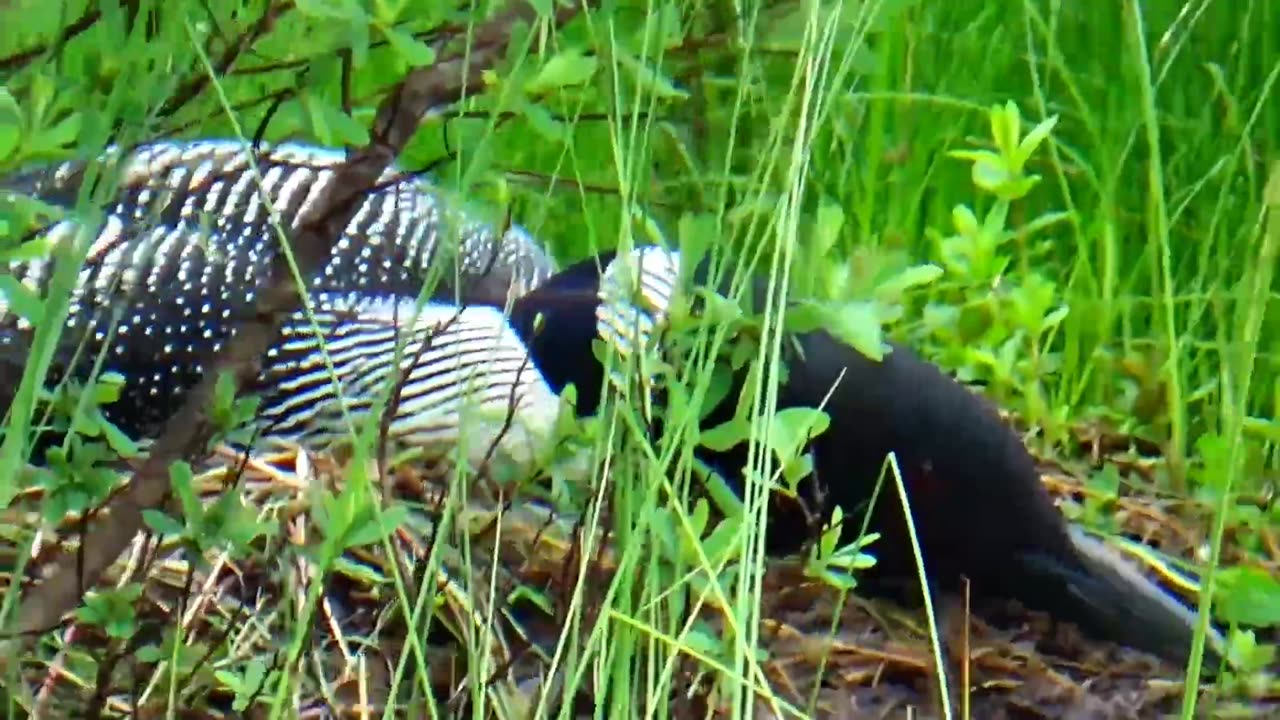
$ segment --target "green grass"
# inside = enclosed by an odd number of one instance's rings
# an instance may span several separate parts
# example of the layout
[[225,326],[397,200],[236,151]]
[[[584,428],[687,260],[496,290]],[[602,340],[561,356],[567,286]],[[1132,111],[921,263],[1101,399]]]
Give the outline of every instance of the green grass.
[[[737,18],[732,2],[634,1],[591,14],[552,37],[535,31],[512,51],[499,88],[471,102],[466,116],[427,126],[402,159],[413,168],[457,152],[436,174],[441,183],[499,215],[506,208],[566,262],[605,248],[650,242],[656,234],[697,246],[761,254],[761,269],[781,286],[814,280],[847,302],[909,267],[935,262],[943,277],[905,294],[902,315],[886,329],[988,393],[1040,431],[1031,441],[1042,453],[1067,455],[1070,423],[1101,422],[1159,443],[1165,452],[1154,491],[1192,499],[1211,535],[1215,563],[1226,527],[1245,553],[1264,551],[1259,527],[1276,527],[1275,504],[1250,517],[1231,494],[1264,495],[1274,482],[1280,399],[1280,321],[1274,308],[1276,221],[1264,229],[1264,193],[1280,139],[1280,9],[1265,0],[1092,3],[1022,0],[848,3],[837,17],[798,3],[766,2]],[[606,522],[616,534],[617,572],[607,589],[578,574],[561,644],[550,650],[551,667],[564,670],[563,699],[585,682],[614,702],[612,717],[634,706],[663,717],[686,655],[697,658],[741,717],[763,696],[785,717],[804,713],[767,689],[757,654],[763,555],[757,532],[709,539],[698,510],[679,501],[693,482],[689,436],[671,432],[654,446],[642,441],[632,398],[621,397],[593,428],[611,471],[585,515],[588,530]],[[155,112],[186,80],[206,73],[186,30],[206,31],[199,3],[171,3],[153,40],[102,27],[88,31],[54,59],[0,72],[26,119],[13,151],[0,165],[99,146],[117,121],[141,138],[180,126],[186,135],[252,134],[267,106],[253,103],[232,124],[222,111],[298,83],[293,70],[216,77],[218,88],[170,119]],[[992,145],[988,111],[1011,100],[1022,111],[1023,131],[1056,115],[1052,138],[1029,161],[1041,182],[1009,211],[1014,236],[996,255],[1006,266],[961,268],[952,258],[953,210],[963,203],[982,219],[997,200],[974,187],[969,164],[947,153]],[[267,136],[358,142],[337,112],[343,98],[337,49],[352,43],[350,18],[298,18],[284,18],[239,68],[307,57],[306,94],[283,105]],[[585,48],[600,54],[589,83],[530,98],[520,91],[554,53]],[[367,124],[381,92],[405,69],[385,50],[356,69],[350,94],[355,122]],[[0,39],[0,56],[25,48],[78,16],[71,2],[61,17],[27,2],[0,12],[0,25],[20,16],[19,31]],[[417,642],[396,660],[395,681],[425,696],[429,652]],[[473,659],[472,701],[484,705],[489,637],[473,626],[461,632]],[[430,582],[415,597],[399,576],[393,594],[414,613],[408,627],[424,629],[436,595]],[[435,548],[427,572],[485,563],[457,532],[459,548]],[[682,371],[692,408],[709,392],[709,370],[698,362]],[[767,500],[758,487],[741,500],[743,528],[763,526]],[[464,574],[461,592],[482,608],[496,604],[495,590]],[[756,358],[777,362],[776,312],[769,312]],[[403,15],[412,31],[430,27],[436,2],[422,0]],[[724,610],[719,631],[695,620],[692,609],[712,602]],[[699,327],[701,353],[728,342],[726,328]],[[284,617],[297,653],[313,616]],[[753,421],[756,462],[765,468],[764,420]],[[811,256],[824,228],[832,233],[827,257]],[[247,21],[217,14],[219,27],[242,27]],[[0,102],[0,129],[18,125]],[[293,686],[280,684],[269,694],[286,701]],[[78,112],[79,133],[57,125]],[[224,652],[216,660],[233,669],[241,661]],[[761,392],[756,409],[767,413],[772,400]],[[299,683],[313,668],[290,669]],[[823,225],[834,207],[842,222]]]

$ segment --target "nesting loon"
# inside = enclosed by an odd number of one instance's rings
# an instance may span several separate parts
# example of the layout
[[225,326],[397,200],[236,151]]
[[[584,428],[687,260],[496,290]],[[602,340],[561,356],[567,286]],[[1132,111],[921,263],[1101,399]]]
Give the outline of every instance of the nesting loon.
[[[415,304],[439,212],[421,189],[393,185],[395,191],[373,199],[357,217],[331,267],[310,286],[316,312],[296,315],[272,350],[258,384],[267,430],[312,444],[325,444],[344,432],[338,394],[349,409],[370,408],[369,394],[398,365],[407,371],[403,403],[390,428],[408,441],[446,446],[472,433],[462,407],[477,398],[490,411],[509,411],[524,434],[507,449],[527,459],[549,436],[559,396],[570,383],[577,389],[577,414],[594,415],[611,380],[594,348],[602,338],[624,353],[659,341],[669,306],[681,287],[680,254],[655,247],[591,258],[556,272],[526,234],[478,231],[476,236],[502,245],[511,292],[480,292],[464,305],[437,296],[422,309]],[[901,345],[875,362],[824,331],[790,333],[783,345],[787,374],[778,384],[779,407],[825,407],[831,426],[811,442],[814,477],[832,504],[861,519],[890,451],[898,458],[931,585],[944,589],[967,577],[976,595],[1015,598],[1101,636],[1181,663],[1189,650],[1195,616],[1097,542],[1068,525],[1049,497],[1023,444],[989,404]],[[170,214],[152,229],[130,230],[132,210],[124,204],[108,219],[81,277],[70,329],[91,327],[86,316],[94,306],[124,308],[123,345],[96,340],[131,388],[112,419],[133,435],[152,433],[176,406],[172,397],[199,379],[201,352],[224,342],[260,277],[257,270],[272,247],[264,229],[243,229],[257,200],[229,202],[225,187],[200,201],[169,202]],[[881,493],[872,513],[878,576],[911,577],[915,571],[901,507],[893,493]],[[741,482],[746,448],[696,452],[731,483]],[[768,529],[776,552],[804,534],[780,516]],[[180,208],[201,203],[213,216],[213,242],[199,244],[210,230],[187,221]],[[704,420],[708,427],[731,417],[738,394],[731,392]],[[296,211],[311,191],[301,181],[293,192],[281,192],[282,204]],[[20,278],[38,288],[45,268],[38,263],[20,267]],[[278,192],[293,187],[284,171],[275,176]],[[144,179],[135,196],[150,195],[157,181]],[[747,303],[760,304],[765,286],[759,283]],[[178,145],[161,152],[180,158],[191,151]],[[701,266],[690,273],[695,283],[709,280]],[[313,319],[329,351],[320,353]],[[184,169],[180,182],[207,174]],[[327,369],[330,361],[337,372],[339,394]],[[1212,655],[1222,646],[1216,633],[1209,644]],[[374,241],[358,237],[378,227]],[[859,529],[847,523],[846,538]]]

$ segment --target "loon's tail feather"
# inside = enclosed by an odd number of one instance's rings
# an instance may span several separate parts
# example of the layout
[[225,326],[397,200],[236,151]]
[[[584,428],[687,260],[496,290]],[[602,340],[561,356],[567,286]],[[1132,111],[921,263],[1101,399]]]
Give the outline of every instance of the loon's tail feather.
[[[1068,567],[1059,560],[1038,554],[1027,554],[1020,557],[1023,570],[1031,574],[1047,588],[1054,588],[1059,592],[1052,600],[1055,616],[1074,622],[1092,634],[1160,657],[1170,662],[1185,664],[1190,655],[1198,617],[1197,613],[1179,602],[1129,564],[1119,553],[1101,541],[1087,535],[1078,527],[1070,526],[1069,534],[1080,564],[1076,567]],[[1225,639],[1212,625],[1206,639],[1203,668],[1207,674],[1215,674],[1225,654]]]

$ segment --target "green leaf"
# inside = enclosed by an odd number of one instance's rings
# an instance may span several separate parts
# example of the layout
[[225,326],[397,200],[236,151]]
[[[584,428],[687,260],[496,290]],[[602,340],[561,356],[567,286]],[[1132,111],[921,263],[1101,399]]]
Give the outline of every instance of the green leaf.
[[301,99],[313,132],[322,144],[335,146],[344,144],[365,145],[369,140],[368,128],[326,100],[311,93],[305,93]]
[[539,18],[545,18],[550,16],[554,9],[554,0],[528,0],[530,6],[532,6]]
[[835,245],[838,240],[845,221],[844,209],[836,202],[823,202],[818,209],[814,229],[812,252],[818,257],[824,257]]
[[0,162],[10,157],[19,146],[22,134],[21,128],[17,123],[11,122],[6,122],[0,118]]
[[363,10],[352,0],[296,0],[295,5],[302,15],[311,17],[346,20],[364,19]]
[[[740,547],[738,540],[742,527],[742,520],[735,518],[720,520],[702,542],[702,548],[712,566],[719,565],[732,555]],[[685,556],[685,561],[691,565],[695,565],[699,562],[694,552],[688,552]]]
[[33,135],[32,142],[32,154],[40,154],[64,148],[73,145],[80,134],[84,115],[78,112],[72,112],[51,127],[43,129]]
[[1250,567],[1236,567],[1220,570],[1218,590],[1220,597],[1217,604],[1220,615],[1228,622],[1259,627],[1270,627],[1280,625],[1280,580],[1261,569]]
[[114,424],[99,414],[99,426],[105,439],[112,450],[122,458],[127,459],[137,457],[140,451],[138,445],[130,437]]
[[145,524],[155,533],[159,535],[180,536],[184,533],[185,528],[180,522],[163,512],[153,509],[143,509],[142,514]]
[[407,0],[375,0],[375,17],[377,22],[382,25],[389,25],[395,22],[404,11]]
[[360,547],[380,542],[402,524],[408,515],[408,508],[402,504],[396,504],[383,510],[380,521],[373,516],[372,512],[368,513],[364,522],[353,523],[346,533],[343,538],[345,547],[350,548]]
[[784,323],[788,332],[799,333],[806,333],[825,328],[830,317],[830,307],[825,304],[806,299],[797,301],[787,308],[784,315]]
[[883,359],[885,351],[882,328],[879,313],[874,303],[863,301],[849,301],[832,310],[829,331],[837,338],[860,352],[867,357],[878,362]]
[[551,142],[563,144],[569,140],[570,132],[566,124],[556,119],[547,108],[535,103],[524,103],[521,108],[524,116],[534,130]]
[[16,247],[0,252],[0,262],[18,262],[29,261],[50,256],[51,246],[46,235],[41,235],[31,240],[22,243]]
[[884,281],[876,288],[875,296],[884,301],[893,301],[899,299],[908,290],[912,288],[931,284],[943,275],[942,267],[932,264],[924,264],[909,267],[903,270],[896,275]]
[[743,319],[744,315],[741,305],[734,300],[708,288],[697,288],[695,291],[703,302],[702,315],[706,322],[713,325],[731,324]]
[[135,654],[136,659],[144,663],[156,663],[168,659],[168,658],[162,647],[158,645],[148,645],[138,649]]
[[697,268],[702,262],[719,236],[715,214],[705,212],[699,213],[687,212],[682,214],[678,222],[677,230],[683,267]]
[[560,88],[585,84],[593,78],[598,69],[599,62],[596,57],[584,55],[578,48],[561,52],[549,59],[532,79],[525,83],[525,92],[536,97]]
[[0,121],[8,119],[16,123],[20,123],[23,116],[20,105],[9,90],[7,86],[0,86]]
[[650,92],[660,99],[677,99],[682,100],[689,97],[689,93],[676,87],[671,79],[655,70],[643,62],[620,50],[617,56],[621,63],[630,71],[637,85],[639,90]]
[[994,105],[990,111],[990,121],[992,137],[1000,151],[1002,158],[1012,158],[1017,148],[1017,144],[1020,133],[1020,113],[1015,103],[1010,99],[1003,108]]
[[1016,169],[1021,170],[1037,149],[1050,135],[1057,123],[1058,116],[1054,115],[1036,125],[1022,140],[1019,144],[1013,158],[1013,164]]
[[683,649],[695,656],[702,656],[713,659],[718,659],[722,657],[725,651],[725,643],[715,634],[715,630],[707,623],[702,621],[696,621],[682,639]]
[[28,321],[33,323],[43,315],[43,300],[36,292],[29,288],[12,275],[0,275],[0,291],[8,305],[9,311]]
[[972,167],[972,180],[977,187],[988,192],[995,192],[1014,179],[1002,162],[983,159],[974,163]]
[[971,209],[967,206],[963,204],[957,204],[952,211],[952,217],[953,225],[958,233],[963,237],[973,237],[979,232],[980,226],[977,218]]
[[1228,645],[1228,655],[1231,666],[1239,672],[1246,673],[1253,673],[1265,670],[1273,664],[1277,655],[1277,647],[1271,643],[1259,642],[1255,632],[1241,629],[1233,629],[1229,636]]
[[194,474],[190,464],[185,461],[175,461],[170,467],[170,472],[172,487],[179,500],[183,515],[189,525],[198,525],[204,515],[203,505],[196,496],[194,486]]
[[399,57],[411,67],[419,67],[431,65],[435,62],[436,56],[435,51],[425,43],[393,26],[383,26],[382,31]]
[[370,140],[369,130],[364,124],[356,120],[349,114],[334,106],[325,104],[322,108],[326,113],[326,120],[333,133],[334,144],[343,144],[361,146],[367,145]]
[[750,434],[750,423],[740,417],[729,420],[714,427],[702,430],[699,434],[698,440],[700,445],[714,451],[721,452],[729,450],[747,439]]
[[771,420],[769,437],[771,446],[781,460],[788,461],[796,457],[803,445],[813,438],[825,432],[830,427],[830,417],[826,412],[815,408],[793,407],[777,411]]
[[118,401],[122,394],[126,379],[121,374],[114,372],[105,372],[100,375],[94,383],[92,397],[94,403],[98,405],[110,404]]

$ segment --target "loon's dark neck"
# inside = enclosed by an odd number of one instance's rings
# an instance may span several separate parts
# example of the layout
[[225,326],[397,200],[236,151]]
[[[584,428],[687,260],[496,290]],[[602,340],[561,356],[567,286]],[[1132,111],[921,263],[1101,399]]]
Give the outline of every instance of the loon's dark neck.
[[578,262],[557,273],[537,288],[515,300],[510,311],[510,323],[527,347],[531,360],[554,392],[561,393],[570,383],[576,388],[576,413],[582,417],[594,415],[598,409],[603,389],[604,371],[594,352],[594,344],[599,338],[597,327],[597,310],[600,305],[599,289],[603,271],[617,255],[611,251]]

